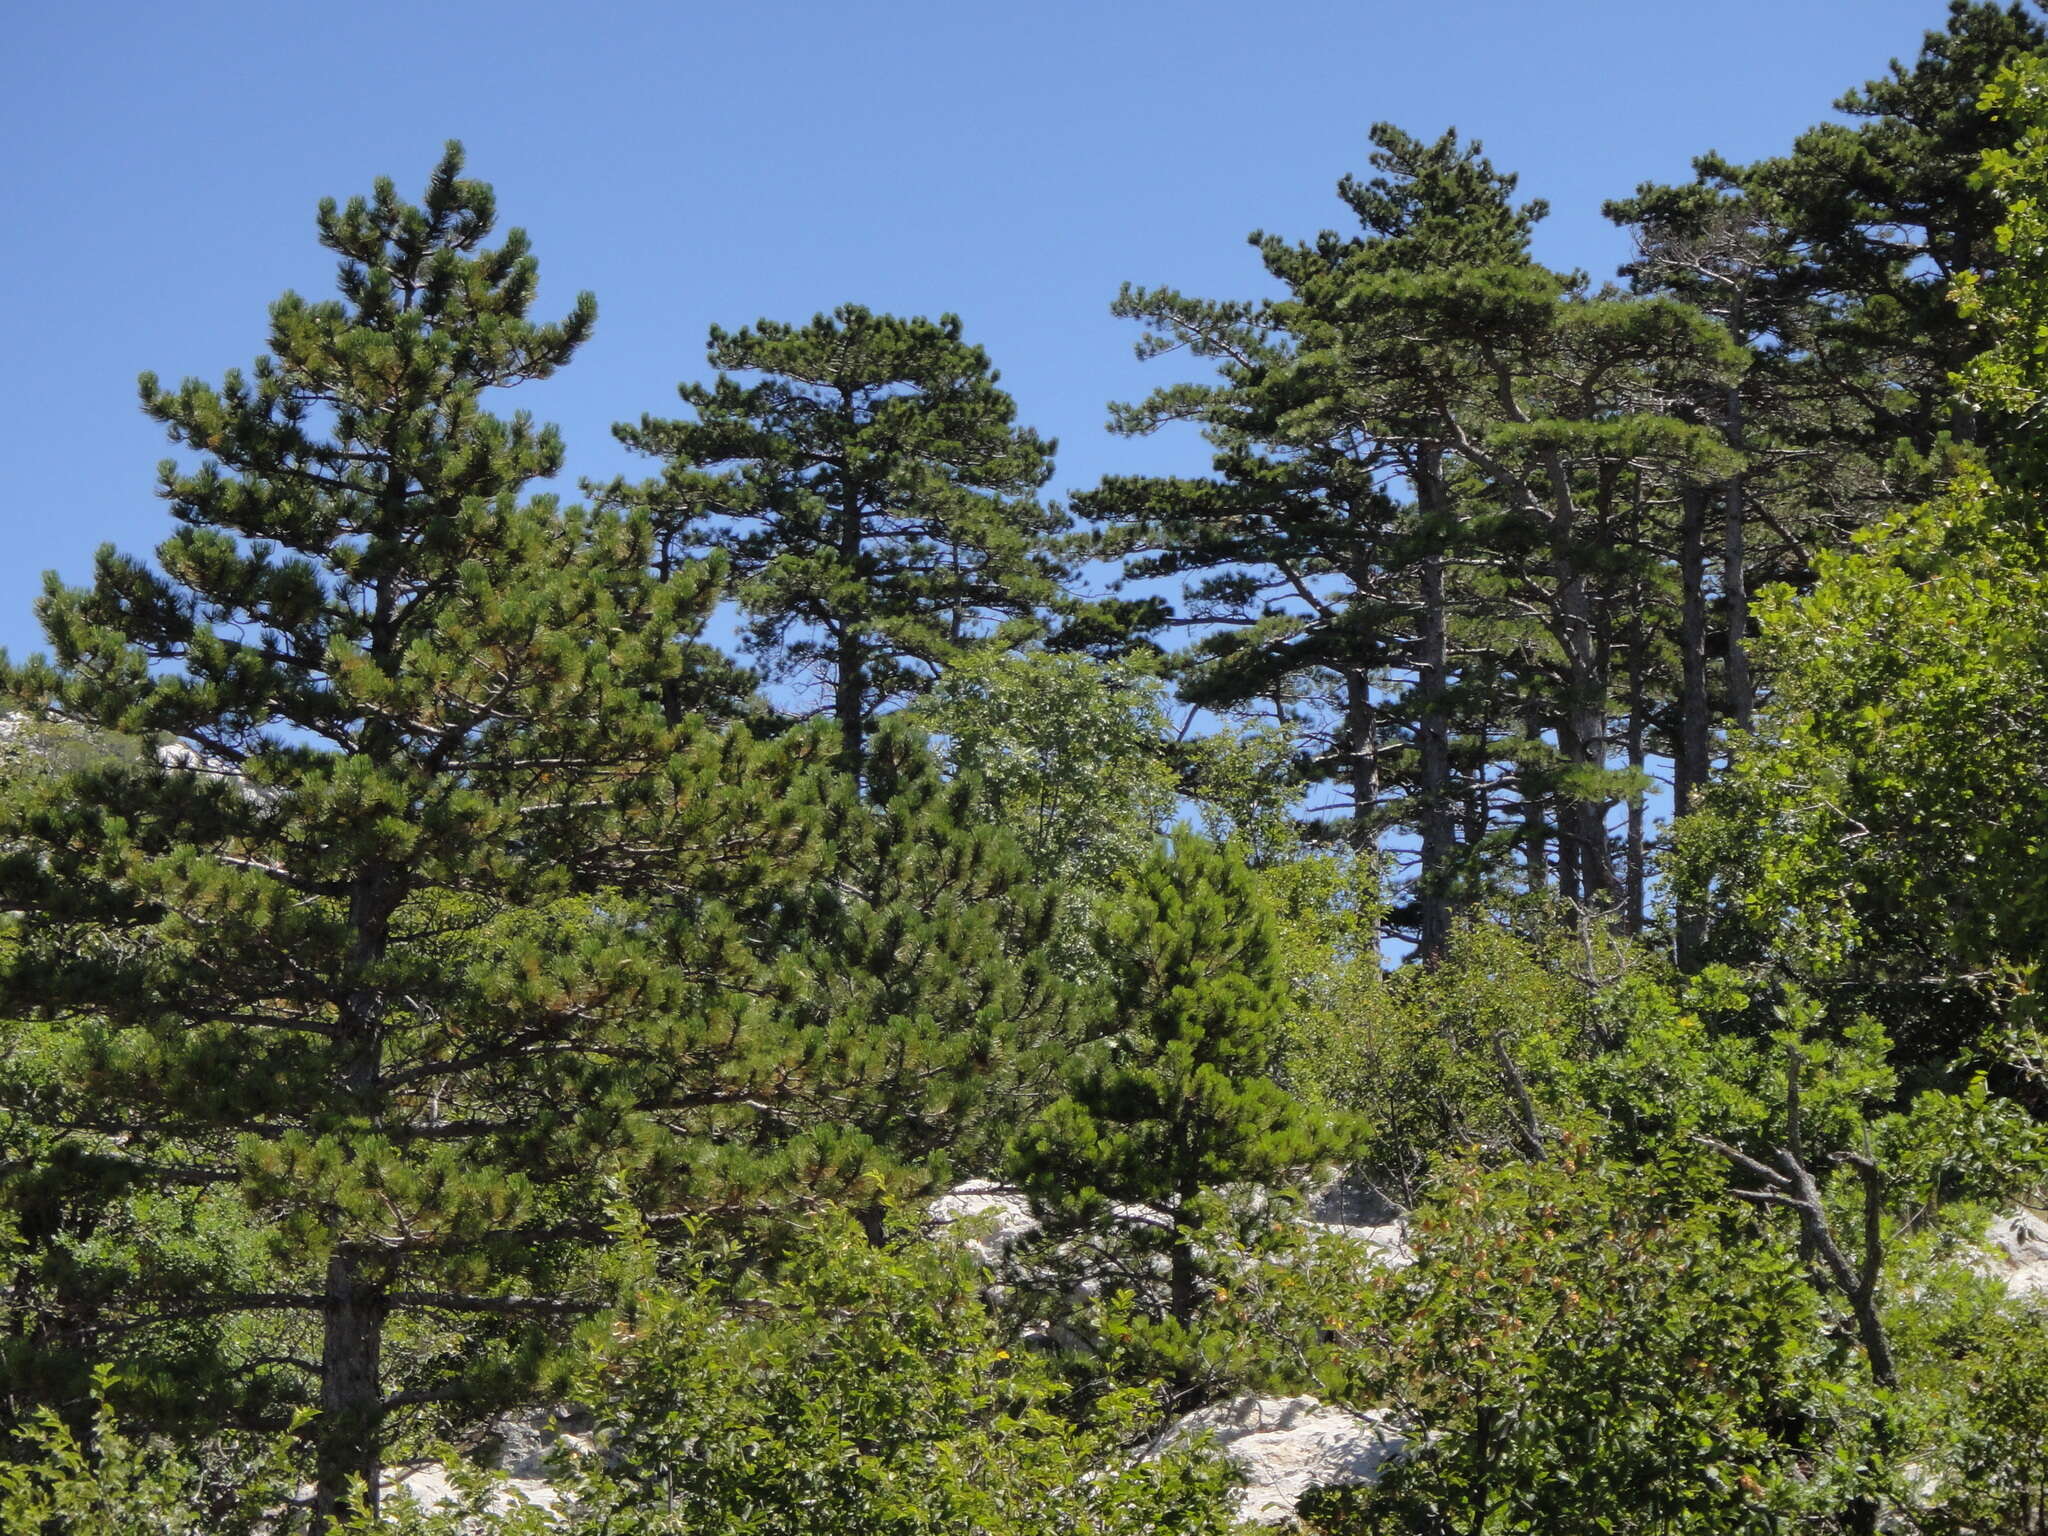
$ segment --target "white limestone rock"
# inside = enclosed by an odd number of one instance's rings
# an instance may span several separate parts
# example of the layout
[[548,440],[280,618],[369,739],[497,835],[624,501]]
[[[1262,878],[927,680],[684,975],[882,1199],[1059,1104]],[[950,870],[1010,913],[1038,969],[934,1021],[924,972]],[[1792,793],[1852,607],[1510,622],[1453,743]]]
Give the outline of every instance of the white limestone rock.
[[1394,1425],[1391,1414],[1346,1410],[1307,1396],[1268,1398],[1246,1396],[1202,1409],[1180,1419],[1156,1441],[1148,1454],[1155,1455],[1207,1431],[1214,1445],[1242,1471],[1245,1481],[1236,1496],[1240,1519],[1267,1525],[1287,1524],[1295,1518],[1297,1500],[1312,1487],[1370,1485],[1409,1450],[1410,1438]]
[[[491,1514],[502,1516],[532,1505],[552,1516],[563,1514],[564,1494],[549,1481],[558,1452],[573,1458],[598,1454],[589,1414],[568,1405],[512,1411],[493,1422],[468,1454],[472,1461],[494,1474],[484,1506]],[[457,1477],[443,1463],[428,1463],[397,1473],[386,1484],[386,1498],[405,1497],[427,1512],[461,1504],[465,1497]]]
[[[425,1512],[461,1504],[465,1497],[446,1465],[430,1463],[391,1479],[385,1486],[385,1499],[408,1498]],[[554,1514],[563,1496],[542,1478],[506,1477],[496,1480],[484,1505],[490,1514],[503,1516],[528,1505]]]
[[578,1408],[559,1404],[552,1407],[526,1409],[504,1415],[493,1423],[476,1451],[483,1463],[516,1479],[542,1479],[550,1472],[557,1453],[565,1453],[573,1459],[597,1454],[591,1415]]
[[[960,1227],[959,1237],[981,1262],[993,1268],[1008,1260],[1019,1242],[1039,1229],[1025,1196],[1017,1189],[987,1179],[965,1181],[932,1201],[927,1209],[928,1227],[936,1234]],[[1334,1213],[1325,1205],[1313,1205],[1301,1228],[1310,1236],[1327,1235],[1365,1246],[1377,1260],[1398,1268],[1414,1262],[1407,1243],[1405,1222],[1395,1212],[1378,1224],[1349,1224],[1331,1218]],[[1156,1213],[1137,1207],[1116,1206],[1111,1210],[1114,1219],[1135,1224],[1161,1220]]]
[[1364,1246],[1376,1261],[1390,1268],[1402,1268],[1414,1263],[1415,1257],[1407,1242],[1406,1223],[1397,1220],[1374,1226],[1357,1226],[1326,1222],[1310,1222],[1307,1230],[1312,1234],[1325,1234]]
[[969,1180],[933,1200],[927,1210],[928,1223],[937,1233],[959,1228],[958,1237],[983,1264],[993,1267],[1006,1260],[1017,1243],[1038,1229],[1025,1196],[1013,1188],[988,1180]]
[[1988,1232],[1984,1269],[2003,1282],[2010,1295],[2048,1299],[2048,1217],[2029,1210],[2004,1214],[1993,1221]]

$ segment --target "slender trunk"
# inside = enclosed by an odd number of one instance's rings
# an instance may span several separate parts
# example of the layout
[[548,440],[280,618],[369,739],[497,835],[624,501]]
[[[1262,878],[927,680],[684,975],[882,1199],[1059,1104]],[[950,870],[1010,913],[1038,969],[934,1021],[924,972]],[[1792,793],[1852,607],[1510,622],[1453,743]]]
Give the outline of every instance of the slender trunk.
[[[1747,732],[1752,726],[1754,695],[1747,648],[1747,634],[1749,626],[1745,545],[1745,480],[1740,472],[1726,481],[1723,563],[1723,592],[1727,638],[1726,677],[1731,714],[1736,727]],[[1729,441],[1737,448],[1743,447],[1742,403],[1738,388],[1728,390]]]
[[1355,670],[1345,673],[1344,753],[1352,804],[1350,842],[1354,852],[1363,856],[1378,850],[1377,808],[1381,792],[1377,729],[1377,706],[1373,698],[1369,671]]
[[1576,557],[1579,515],[1567,470],[1559,457],[1550,455],[1548,469],[1552,502],[1551,529],[1555,613],[1552,627],[1564,655],[1566,671],[1563,707],[1558,718],[1558,746],[1565,764],[1583,771],[1584,788],[1560,811],[1560,853],[1568,848],[1575,891],[1565,893],[1587,903],[1612,904],[1615,881],[1607,853],[1606,804],[1596,787],[1607,766],[1607,690],[1594,597],[1588,576]]
[[1451,805],[1447,706],[1449,626],[1445,598],[1442,521],[1446,508],[1437,455],[1426,454],[1415,479],[1428,547],[1421,568],[1421,629],[1417,662],[1420,867],[1418,882],[1418,956],[1428,963],[1441,959],[1447,946],[1450,926],[1449,876],[1453,850],[1453,813]]
[[1523,729],[1528,745],[1525,760],[1520,773],[1520,789],[1523,819],[1522,841],[1527,885],[1531,893],[1541,893],[1549,887],[1548,812],[1536,760],[1543,746],[1544,720],[1533,674],[1524,680]]
[[1566,762],[1584,771],[1588,785],[1571,799],[1563,819],[1563,836],[1571,845],[1579,898],[1588,902],[1610,902],[1616,885],[1607,852],[1606,802],[1594,787],[1607,769],[1607,692],[1590,593],[1584,573],[1573,571],[1566,576],[1560,593],[1567,672],[1566,702],[1559,721],[1559,746]]
[[[833,710],[841,738],[842,769],[858,781],[864,769],[866,714],[866,651],[860,632],[861,614],[840,612],[836,640]],[[865,529],[864,512],[867,504],[849,466],[841,463],[840,497],[834,534],[841,578],[868,592],[861,567]],[[850,423],[857,418],[854,388],[842,382],[839,388],[843,418]]]
[[[1949,428],[1953,441],[1963,445],[1978,445],[1984,436],[1981,417],[1968,397],[1959,390],[1951,395]],[[1948,242],[1947,272],[1953,274],[1985,269],[1987,253],[1979,241],[1973,241],[1967,231],[1957,231]],[[1946,348],[1944,377],[1952,377],[1962,372],[1976,354],[1976,337],[1970,335]],[[1932,450],[1931,442],[1924,449]]]
[[[1172,1318],[1183,1327],[1193,1322],[1202,1302],[1198,1245],[1202,1222],[1194,1206],[1200,1192],[1200,1181],[1193,1171],[1185,1124],[1176,1127],[1170,1156],[1183,1170],[1176,1181],[1172,1219],[1172,1246],[1168,1262],[1169,1308]],[[1184,1389],[1196,1385],[1196,1363],[1190,1359],[1175,1372],[1175,1384]]]
[[[344,1244],[329,1257],[324,1289],[320,1416],[312,1429],[316,1442],[315,1531],[324,1530],[351,1507],[347,1485],[357,1477],[364,1482],[363,1512],[374,1514],[378,1506],[382,1419],[380,1360],[385,1311],[381,1269]],[[405,895],[402,872],[372,853],[350,883],[336,1022],[337,1070],[332,1105],[352,1121],[379,1124],[385,1003],[379,971],[389,950],[391,921]],[[367,651],[379,667],[394,673],[399,663],[399,602],[391,582],[378,581],[370,625]],[[383,768],[403,758],[405,748],[397,727],[386,718],[373,718],[365,729],[362,751],[373,765]],[[405,479],[393,470],[385,489],[386,513],[395,526],[402,507]]]
[[[365,1487],[363,1510],[373,1514],[378,1506],[382,1424],[380,1360],[385,1311],[382,1264],[344,1246],[329,1258],[324,1293],[320,1416],[316,1424],[316,1531],[350,1508],[348,1482],[361,1477]],[[349,903],[349,941],[344,960],[347,981],[338,1015],[337,1038],[343,1052],[337,1097],[351,1118],[374,1124],[378,1119],[382,1053],[383,1000],[373,975],[388,951],[390,923],[398,903],[398,883],[388,869],[370,868],[354,880]]]
[[1627,812],[1625,931],[1632,937],[1639,936],[1644,928],[1647,884],[1646,799],[1642,786],[1646,761],[1645,730],[1645,627],[1641,618],[1639,594],[1637,612],[1633,620],[1629,652],[1627,754],[1634,782],[1630,791]]
[[[672,677],[664,680],[660,686],[660,703],[665,723],[672,728],[680,725],[685,714],[683,699],[683,684],[680,678]],[[675,557],[673,540],[667,533],[660,538],[655,566],[657,580],[665,586],[674,576],[677,563]]]
[[1198,1267],[1195,1249],[1195,1229],[1191,1226],[1182,1226],[1177,1221],[1169,1268],[1170,1310],[1175,1320],[1184,1324],[1192,1320],[1200,1302]]
[[1553,796],[1556,833],[1556,867],[1558,895],[1566,904],[1578,904],[1584,900],[1586,894],[1580,877],[1578,840],[1567,824],[1567,808],[1560,798]]
[[1468,781],[1469,788],[1464,800],[1464,822],[1461,837],[1466,859],[1474,858],[1483,843],[1490,823],[1491,799],[1489,792],[1490,786],[1482,771],[1473,773]]
[[1705,549],[1706,491],[1688,487],[1683,493],[1679,566],[1683,586],[1680,626],[1681,684],[1674,778],[1674,809],[1681,817],[1691,809],[1696,792],[1705,785],[1709,773],[1710,729],[1706,645]]
[[[1679,561],[1682,587],[1680,627],[1681,677],[1674,770],[1674,813],[1681,818],[1691,810],[1710,773],[1710,707],[1708,691],[1705,527],[1708,497],[1704,488],[1688,487],[1682,493]],[[1701,965],[1706,937],[1706,914],[1695,893],[1680,892],[1675,913],[1675,959],[1681,971],[1690,974]]]
[[[317,1425],[315,1527],[322,1530],[343,1514],[375,1514],[379,1506],[381,1454],[381,1342],[386,1310],[381,1272],[362,1256],[342,1250],[330,1258],[326,1278],[320,1416]],[[360,1478],[365,1492],[359,1505],[346,1494],[351,1481]]]
[[834,713],[841,737],[841,764],[846,772],[857,778],[864,769],[865,719],[865,685],[862,647],[849,622],[842,628],[836,647],[834,699]]

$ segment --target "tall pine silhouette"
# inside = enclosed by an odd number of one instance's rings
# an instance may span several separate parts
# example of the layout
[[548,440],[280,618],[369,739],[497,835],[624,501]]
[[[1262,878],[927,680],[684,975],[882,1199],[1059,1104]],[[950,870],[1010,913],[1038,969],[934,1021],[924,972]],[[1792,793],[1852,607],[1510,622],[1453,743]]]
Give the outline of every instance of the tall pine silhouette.
[[874,720],[889,704],[923,692],[950,662],[973,648],[1014,644],[1036,632],[1065,572],[1054,539],[1065,519],[1036,499],[1052,470],[1054,444],[1015,424],[1015,407],[982,349],[965,343],[958,317],[900,319],[849,304],[800,326],[765,321],[733,333],[712,329],[709,354],[719,379],[679,389],[695,416],[674,421],[649,417],[614,430],[626,445],[665,460],[662,476],[639,487],[613,486],[612,497],[645,508],[683,545],[730,555],[748,645],[780,678],[816,686],[839,729],[843,764],[857,773]]
[[[405,1405],[487,1401],[517,1386],[550,1320],[594,1304],[564,1254],[603,1235],[604,1208],[623,1186],[657,1209],[705,1177],[706,1154],[678,1155],[671,1132],[686,1116],[735,1115],[781,1063],[742,1057],[758,962],[719,892],[766,886],[802,864],[802,770],[746,740],[663,718],[664,685],[678,681],[711,591],[702,571],[655,579],[646,520],[585,513],[521,494],[562,459],[555,431],[486,410],[491,390],[546,378],[573,355],[595,319],[587,294],[557,323],[531,319],[537,268],[518,230],[491,247],[494,200],[450,145],[415,207],[381,181],[370,198],[321,205],[319,239],[340,258],[339,300],[274,304],[266,356],[217,387],[142,380],[143,405],[200,463],[163,466],[161,489],[179,525],[150,564],[103,549],[91,587],[50,586],[40,608],[54,656],[10,671],[9,690],[63,716],[156,741],[160,750],[70,775],[14,800],[0,834],[0,906],[20,915],[0,962],[0,1016],[75,1020],[57,1118],[80,1202],[146,1183],[235,1191],[270,1237],[275,1281],[262,1291],[202,1288],[125,1298],[114,1338],[237,1313],[262,1337],[308,1343],[244,1356],[217,1387],[224,1421],[256,1424],[295,1401],[316,1405],[318,1520],[334,1519],[360,1477],[372,1503],[389,1414]],[[383,1341],[412,1318],[465,1319],[476,1328],[460,1356],[387,1361]]]

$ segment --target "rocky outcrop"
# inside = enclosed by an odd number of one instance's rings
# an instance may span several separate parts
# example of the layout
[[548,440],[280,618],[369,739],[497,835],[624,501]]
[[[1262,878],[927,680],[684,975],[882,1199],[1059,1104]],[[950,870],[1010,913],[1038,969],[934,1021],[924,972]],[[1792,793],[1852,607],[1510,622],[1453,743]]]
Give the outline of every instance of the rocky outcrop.
[[1411,1442],[1386,1413],[1349,1411],[1308,1396],[1269,1398],[1245,1396],[1184,1416],[1156,1441],[1148,1454],[1155,1455],[1205,1433],[1245,1478],[1236,1496],[1240,1519],[1276,1526],[1294,1521],[1299,1498],[1311,1488],[1369,1485],[1406,1453]]
[[[468,1497],[447,1465],[430,1463],[391,1478],[385,1485],[384,1496],[387,1501],[405,1497],[427,1512],[462,1505]],[[508,1477],[495,1479],[483,1507],[490,1515],[507,1515],[525,1506],[534,1506],[553,1514],[561,1500],[561,1494],[542,1478]]]
[[1357,1226],[1334,1223],[1309,1222],[1305,1226],[1310,1235],[1336,1237],[1359,1245],[1371,1251],[1371,1257],[1389,1268],[1402,1268],[1414,1262],[1414,1255],[1407,1242],[1406,1223],[1394,1221],[1376,1226]]
[[[597,1454],[590,1416],[572,1408],[557,1406],[516,1411],[495,1420],[471,1450],[473,1464],[494,1473],[484,1507],[491,1513],[503,1515],[528,1504],[553,1513],[562,1505],[563,1494],[548,1480],[560,1456],[578,1457]],[[428,1463],[393,1475],[387,1485],[387,1496],[406,1496],[427,1511],[461,1504],[467,1496],[463,1479],[443,1463]]]
[[2048,1301],[2048,1216],[2025,1210],[2000,1216],[1990,1226],[1983,1269],[2003,1282],[2009,1294]]
[[933,1200],[927,1210],[927,1222],[936,1231],[954,1234],[983,1264],[994,1268],[1006,1260],[1017,1243],[1038,1229],[1024,1194],[989,1180],[969,1180]]
[[[987,1267],[1001,1268],[1019,1243],[1038,1229],[1027,1199],[1019,1190],[988,1180],[969,1180],[933,1200],[927,1209],[927,1224],[934,1233],[953,1233]],[[1300,1225],[1306,1235],[1342,1238],[1370,1249],[1374,1258],[1393,1267],[1404,1266],[1414,1260],[1406,1241],[1405,1223],[1391,1210],[1358,1211],[1317,1196]],[[1357,1224],[1334,1218],[1362,1214],[1382,1218],[1375,1224]],[[1129,1219],[1144,1219],[1143,1213],[1133,1213]]]

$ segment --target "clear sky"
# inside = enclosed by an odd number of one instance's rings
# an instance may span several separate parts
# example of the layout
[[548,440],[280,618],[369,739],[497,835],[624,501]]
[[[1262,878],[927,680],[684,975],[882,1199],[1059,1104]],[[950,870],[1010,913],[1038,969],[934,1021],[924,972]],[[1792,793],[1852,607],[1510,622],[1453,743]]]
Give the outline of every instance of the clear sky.
[[134,405],[137,372],[216,379],[260,350],[266,305],[286,287],[325,297],[333,266],[312,235],[318,198],[363,192],[382,173],[415,195],[444,138],[465,140],[472,174],[495,183],[503,222],[528,228],[541,264],[545,312],[587,287],[600,299],[598,334],[570,368],[518,402],[565,429],[573,478],[631,467],[608,433],[613,420],[672,410],[677,380],[703,376],[706,326],[806,317],[846,300],[903,313],[957,311],[1003,372],[1026,421],[1062,440],[1058,490],[1119,470],[1200,469],[1198,441],[1117,441],[1102,431],[1103,405],[1163,381],[1131,359],[1133,332],[1106,312],[1123,279],[1220,297],[1259,292],[1252,228],[1304,237],[1340,219],[1334,181],[1363,167],[1367,126],[1384,118],[1424,135],[1455,124],[1554,206],[1538,254],[1606,276],[1626,253],[1598,206],[1646,179],[1682,179],[1692,154],[1768,155],[1944,19],[1941,0],[1434,0],[1108,0],[996,6],[975,0],[755,0],[751,3],[354,0],[346,5],[244,0],[77,4],[12,12],[0,116],[0,289],[13,316],[0,383],[0,643],[18,655],[40,643],[29,609],[45,568],[82,581],[98,543],[150,547],[170,526],[151,485],[163,438]]

